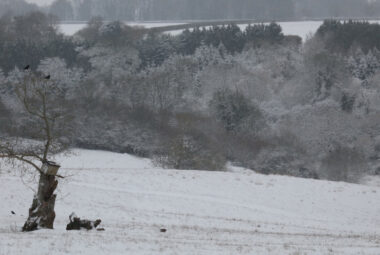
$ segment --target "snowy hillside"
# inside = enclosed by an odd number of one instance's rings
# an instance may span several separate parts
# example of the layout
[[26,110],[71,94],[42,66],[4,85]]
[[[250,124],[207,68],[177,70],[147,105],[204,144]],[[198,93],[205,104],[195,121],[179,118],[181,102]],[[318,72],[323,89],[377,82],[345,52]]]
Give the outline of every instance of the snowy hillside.
[[[44,230],[25,234],[18,232],[26,217],[33,193],[31,189],[23,183],[20,177],[4,172],[0,173],[0,255],[37,254],[185,254],[380,254],[380,187],[367,186],[275,176],[266,176],[247,171],[236,169],[229,172],[176,171],[155,168],[150,161],[126,155],[103,152],[76,150],[74,154],[66,158],[56,159],[64,166],[63,174],[72,176],[60,183],[56,212],[57,216],[54,231]],[[80,216],[92,219],[102,218],[105,232],[65,232],[69,214],[74,211]],[[160,233],[161,228],[167,228],[167,233]],[[11,214],[12,209],[17,215]]]

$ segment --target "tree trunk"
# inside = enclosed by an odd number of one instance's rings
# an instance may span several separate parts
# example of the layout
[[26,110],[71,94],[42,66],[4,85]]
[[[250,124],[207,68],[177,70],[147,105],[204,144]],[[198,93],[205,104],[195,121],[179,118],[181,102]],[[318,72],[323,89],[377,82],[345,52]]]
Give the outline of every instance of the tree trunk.
[[[37,194],[35,194],[31,208],[29,210],[29,216],[22,229],[24,232],[33,231],[42,228],[53,229],[54,222],[56,214],[54,210],[56,198],[54,192],[57,188],[58,182],[55,177],[55,175],[40,173],[40,177]],[[55,167],[60,167],[55,165]]]

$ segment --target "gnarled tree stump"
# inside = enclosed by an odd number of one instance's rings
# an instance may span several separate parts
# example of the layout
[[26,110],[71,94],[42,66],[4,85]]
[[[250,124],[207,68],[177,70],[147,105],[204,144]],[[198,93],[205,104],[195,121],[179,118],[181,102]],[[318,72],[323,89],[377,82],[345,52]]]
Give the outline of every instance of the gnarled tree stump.
[[42,168],[43,172],[40,173],[40,177],[37,194],[34,197],[32,205],[29,210],[29,216],[22,229],[24,232],[38,230],[36,229],[42,228],[53,229],[55,217],[56,215],[54,210],[56,198],[54,191],[56,190],[58,183],[55,176],[60,166],[52,162],[46,162]]

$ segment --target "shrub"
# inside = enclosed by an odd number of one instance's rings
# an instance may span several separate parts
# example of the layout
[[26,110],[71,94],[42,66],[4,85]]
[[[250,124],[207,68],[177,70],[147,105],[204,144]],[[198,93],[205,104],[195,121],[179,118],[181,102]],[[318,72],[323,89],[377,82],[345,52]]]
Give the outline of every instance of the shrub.
[[224,127],[228,132],[236,132],[246,130],[256,130],[260,125],[255,125],[260,123],[262,119],[262,115],[259,109],[252,104],[245,96],[238,91],[233,91],[229,89],[223,89],[216,92],[213,97],[212,101],[210,103],[211,108],[216,118]]
[[4,131],[4,129],[9,128],[10,116],[8,109],[4,106],[4,105],[0,100],[0,132]]
[[338,146],[333,150],[322,160],[321,171],[320,171],[323,178],[334,181],[339,181],[356,182],[366,171],[367,167],[364,156],[359,152],[357,150],[342,146]]
[[277,135],[271,135],[266,138],[266,144],[250,163],[253,169],[264,174],[274,174],[294,176],[305,178],[319,179],[319,174],[315,171],[314,160],[307,155],[305,147],[293,133],[286,130],[282,130]]
[[212,147],[207,145],[207,142],[201,142],[206,140],[206,137],[194,137],[187,135],[179,135],[170,142],[167,152],[163,155],[156,157],[155,161],[160,165],[167,168],[171,168],[185,170],[205,170],[216,171],[225,170],[226,160],[223,155],[219,151]]

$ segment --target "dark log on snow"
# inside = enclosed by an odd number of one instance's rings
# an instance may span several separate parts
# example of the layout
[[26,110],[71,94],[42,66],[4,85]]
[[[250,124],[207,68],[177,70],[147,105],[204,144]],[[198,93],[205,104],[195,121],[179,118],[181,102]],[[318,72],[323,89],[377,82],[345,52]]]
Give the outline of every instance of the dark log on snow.
[[34,197],[32,205],[29,210],[29,216],[22,229],[24,232],[33,231],[42,228],[53,229],[55,217],[56,215],[54,210],[56,198],[54,192],[57,188],[58,182],[55,177],[60,166],[52,162],[45,162],[43,168],[43,172],[40,173],[40,177],[37,194]]
[[[99,225],[101,222],[101,220],[99,219],[95,221],[86,220],[82,220],[73,213],[72,213],[69,218],[70,219],[70,223],[67,225],[66,230],[81,230],[82,228],[88,230],[96,229]],[[104,231],[104,229],[100,229],[103,231]]]

